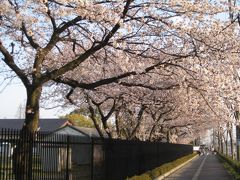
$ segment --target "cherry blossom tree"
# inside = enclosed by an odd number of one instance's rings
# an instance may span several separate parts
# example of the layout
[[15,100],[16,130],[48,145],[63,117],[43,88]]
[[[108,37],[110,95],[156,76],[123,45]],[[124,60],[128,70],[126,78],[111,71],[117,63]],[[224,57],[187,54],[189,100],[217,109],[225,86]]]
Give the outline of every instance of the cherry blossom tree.
[[[20,0],[2,0],[0,6],[0,40],[1,72],[6,75],[5,80],[17,77],[26,88],[27,95],[24,126],[22,127],[23,132],[33,132],[38,129],[40,98],[45,92],[43,88],[48,87],[52,89],[69,86],[65,95],[69,97],[75,89],[88,90],[94,91],[101,86],[120,85],[126,87],[140,87],[155,90],[171,90],[179,86],[181,90],[195,89],[193,95],[200,94],[206,106],[215,112],[216,118],[221,112],[221,106],[219,94],[229,97],[233,92],[228,87],[232,79],[233,72],[227,74],[228,70],[234,71],[239,68],[238,62],[239,40],[236,28],[238,18],[234,16],[239,9],[237,6],[229,6],[229,2],[215,1],[205,1],[169,0],[165,1],[145,0],[108,1],[102,0]],[[178,109],[174,112],[185,112],[189,111],[188,116],[196,120],[202,116],[195,117],[189,113],[194,112],[194,108],[188,111],[186,103],[182,106],[185,110]],[[196,104],[197,110],[202,115],[197,99],[187,95],[182,98],[190,97],[191,101]],[[185,126],[187,120],[180,116],[178,126]],[[218,17],[229,12],[233,20]],[[26,146],[17,146],[23,148],[22,157],[27,148]],[[19,175],[18,179],[26,179],[26,176]],[[21,167],[20,173],[24,171],[25,167]],[[210,114],[205,114],[205,121]]]
[[[39,108],[39,100],[41,96],[43,86],[49,84],[53,81],[85,89],[93,89],[101,85],[120,82],[119,80],[132,76],[149,73],[158,67],[161,73],[161,66],[170,66],[179,67],[189,58],[194,57],[209,46],[217,43],[206,36],[211,34],[211,28],[217,28],[221,25],[216,18],[208,19],[218,13],[225,12],[224,5],[220,4],[214,4],[210,2],[166,1],[162,2],[152,1],[83,1],[46,0],[33,1],[29,0],[21,1],[4,0],[0,5],[1,13],[1,35],[0,50],[4,66],[9,69],[19,78],[26,88],[27,95],[26,110],[26,118],[24,128],[28,131],[33,131],[38,128]],[[101,79],[90,78],[105,73],[105,76]],[[106,67],[101,67],[98,63],[105,63]],[[200,45],[204,39],[204,48]],[[201,30],[206,27],[208,27],[206,32]],[[109,73],[109,68],[116,73]],[[206,38],[211,44],[205,42]],[[207,20],[204,19],[205,14]],[[14,75],[10,73],[9,76]]]

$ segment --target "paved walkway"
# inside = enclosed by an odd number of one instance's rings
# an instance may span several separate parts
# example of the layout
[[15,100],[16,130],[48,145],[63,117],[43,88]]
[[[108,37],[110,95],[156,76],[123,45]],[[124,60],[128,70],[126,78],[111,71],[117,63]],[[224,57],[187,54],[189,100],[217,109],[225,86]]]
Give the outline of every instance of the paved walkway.
[[220,163],[215,155],[204,155],[206,156],[201,156],[196,158],[192,161],[179,170],[174,173],[163,180],[231,180],[233,179],[224,168],[222,164]]

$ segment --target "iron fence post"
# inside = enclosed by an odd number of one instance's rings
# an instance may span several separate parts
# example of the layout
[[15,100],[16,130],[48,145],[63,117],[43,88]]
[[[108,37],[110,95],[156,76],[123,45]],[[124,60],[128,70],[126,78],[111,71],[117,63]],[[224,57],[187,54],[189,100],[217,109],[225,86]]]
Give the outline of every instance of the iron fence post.
[[91,139],[91,180],[93,180],[94,176],[94,175],[93,172],[94,174],[93,170],[94,166],[93,168],[94,158],[94,144],[92,136]]
[[66,167],[66,180],[69,180],[69,135],[67,135],[67,151],[66,164],[67,162]]
[[33,159],[32,155],[33,157],[33,143],[34,133],[28,133],[27,136],[29,137],[27,137],[29,140],[29,154],[27,155],[29,155],[28,159],[29,157],[29,161],[28,174],[28,180],[32,180],[32,171]]

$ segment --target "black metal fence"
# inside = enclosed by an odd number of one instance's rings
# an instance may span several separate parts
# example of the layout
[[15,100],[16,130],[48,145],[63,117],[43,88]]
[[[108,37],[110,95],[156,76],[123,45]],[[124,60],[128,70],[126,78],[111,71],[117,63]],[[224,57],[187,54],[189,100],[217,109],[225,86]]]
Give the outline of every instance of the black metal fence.
[[134,175],[140,174],[159,166],[163,164],[177,159],[185,155],[191,154],[193,149],[191,145],[174,144],[166,143],[158,143],[146,142],[132,141],[110,140],[105,140],[104,144],[105,152],[105,179],[112,180],[119,180],[126,179],[126,177],[130,177]]
[[[156,143],[133,141],[115,140],[107,139],[103,140],[84,136],[71,136],[62,134],[38,132],[39,133],[21,135],[19,131],[2,129],[0,132],[0,180],[15,180],[18,175],[20,167],[18,167],[20,161],[26,162],[24,174],[25,172],[27,174],[24,180],[104,180],[122,180],[134,175],[139,174],[156,167],[162,164],[173,160],[185,155],[192,153],[192,146],[188,145],[184,145],[163,143]],[[24,151],[26,155],[24,161],[17,155]],[[21,143],[25,144],[24,148],[19,148]]]

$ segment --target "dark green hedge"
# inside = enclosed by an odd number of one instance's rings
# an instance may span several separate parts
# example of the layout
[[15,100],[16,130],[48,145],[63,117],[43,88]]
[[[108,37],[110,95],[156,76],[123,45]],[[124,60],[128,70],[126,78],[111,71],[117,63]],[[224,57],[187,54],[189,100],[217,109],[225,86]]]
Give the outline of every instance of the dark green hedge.
[[240,180],[240,162],[239,162],[236,160],[234,160],[230,157],[224,155],[220,153],[218,153],[218,156],[221,161],[222,161],[224,166],[228,171],[234,178],[234,179],[239,180]]
[[151,171],[149,171],[143,174],[138,176],[134,176],[130,178],[127,178],[127,180],[151,180],[160,176],[168,172],[178,166],[182,164],[188,160],[196,156],[196,153],[195,153],[188,155],[171,162],[164,164],[159,167],[156,168]]

